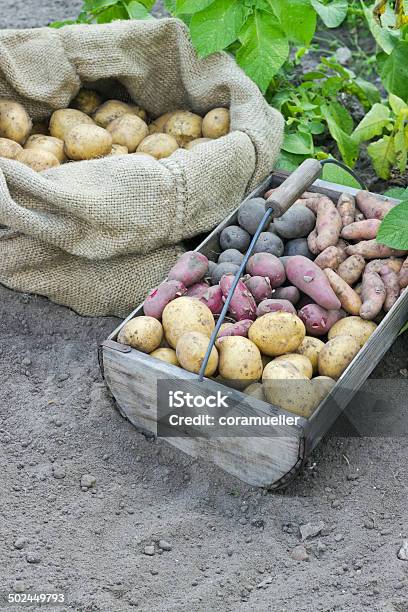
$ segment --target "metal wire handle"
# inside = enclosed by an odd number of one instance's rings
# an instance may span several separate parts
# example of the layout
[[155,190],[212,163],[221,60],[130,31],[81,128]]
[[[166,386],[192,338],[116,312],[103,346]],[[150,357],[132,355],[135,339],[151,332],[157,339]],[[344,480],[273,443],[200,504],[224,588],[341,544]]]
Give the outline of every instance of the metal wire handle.
[[[204,377],[206,368],[219,331],[222,324],[228,311],[231,300],[240,279],[246,267],[248,261],[258,240],[260,234],[267,223],[273,216],[274,211],[273,206],[267,209],[252,239],[248,249],[235,276],[216,325],[212,333],[198,376],[198,380],[202,382]],[[365,191],[367,188],[363,181],[348,166],[337,160],[332,158],[320,161],[320,172],[325,164],[332,164],[337,165],[347,171],[360,185]],[[314,177],[311,183],[305,184],[303,190],[304,191],[315,181]],[[290,175],[285,182],[291,179]],[[292,201],[290,205],[294,203]]]

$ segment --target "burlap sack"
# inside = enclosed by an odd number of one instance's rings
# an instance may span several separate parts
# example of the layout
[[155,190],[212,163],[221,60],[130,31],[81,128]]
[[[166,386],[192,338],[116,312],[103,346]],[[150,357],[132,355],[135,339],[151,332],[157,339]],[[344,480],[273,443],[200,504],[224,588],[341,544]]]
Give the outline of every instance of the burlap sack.
[[41,294],[82,314],[124,316],[142,300],[148,291],[162,280],[180,252],[182,240],[210,230],[232,210],[254,186],[270,172],[280,149],[283,126],[282,116],[266,104],[260,92],[227,54],[222,53],[203,60],[197,60],[183,22],[173,19],[147,21],[117,22],[110,25],[90,26],[70,26],[60,30],[44,29],[0,31],[0,98],[10,97],[23,103],[34,120],[47,120],[54,109],[67,107],[83,83],[101,89],[112,97],[123,96],[123,89],[153,117],[177,108],[188,108],[202,115],[215,106],[229,106],[231,111],[231,134],[190,151],[180,150],[162,161],[132,155],[66,164],[39,174],[15,161],[0,158],[0,224],[9,228],[0,233],[0,282],[13,289]]

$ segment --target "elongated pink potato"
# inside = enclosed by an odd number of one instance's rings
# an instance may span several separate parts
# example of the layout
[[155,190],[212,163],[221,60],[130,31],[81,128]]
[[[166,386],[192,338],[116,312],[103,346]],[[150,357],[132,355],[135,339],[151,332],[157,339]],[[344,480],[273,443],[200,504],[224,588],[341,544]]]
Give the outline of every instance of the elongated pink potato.
[[292,256],[289,260],[286,266],[286,274],[289,281],[301,291],[313,299],[319,305],[329,310],[340,310],[341,304],[334,292],[324,272],[316,264],[305,257],[301,256]]

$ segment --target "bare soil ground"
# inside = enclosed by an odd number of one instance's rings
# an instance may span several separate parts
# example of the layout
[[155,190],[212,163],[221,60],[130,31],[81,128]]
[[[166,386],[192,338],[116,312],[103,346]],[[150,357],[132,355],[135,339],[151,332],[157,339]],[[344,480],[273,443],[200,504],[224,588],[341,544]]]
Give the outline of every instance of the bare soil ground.
[[[97,361],[97,341],[104,339],[117,323],[114,318],[85,319],[40,297],[17,294],[0,286],[0,463],[1,483],[0,508],[0,592],[63,591],[68,603],[47,609],[87,612],[170,611],[199,611],[354,612],[408,612],[408,562],[396,557],[403,540],[408,538],[407,483],[408,450],[405,438],[359,438],[329,437],[316,449],[302,474],[285,492],[272,494],[246,486],[212,466],[191,459],[170,448],[164,440],[147,440],[119,415],[100,376]],[[7,2],[1,4],[0,27],[31,27],[74,15],[81,2]],[[403,378],[407,376],[408,334],[401,336],[373,375],[377,378]],[[406,407],[408,388],[397,386],[393,400]],[[300,526],[311,523],[317,533],[301,543]],[[0,599],[0,610],[39,610],[38,606],[23,607],[6,603]]]

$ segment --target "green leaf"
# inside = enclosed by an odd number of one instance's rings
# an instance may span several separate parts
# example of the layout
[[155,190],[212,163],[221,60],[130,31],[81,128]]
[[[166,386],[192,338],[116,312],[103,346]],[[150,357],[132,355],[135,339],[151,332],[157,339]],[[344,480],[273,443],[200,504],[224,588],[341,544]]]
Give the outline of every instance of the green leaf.
[[286,170],[292,172],[305,160],[307,156],[303,155],[297,155],[293,154],[283,151],[281,151],[280,155],[276,164],[276,169]]
[[216,0],[212,4],[203,10],[193,15],[190,24],[190,32],[193,43],[199,56],[204,57],[227,47],[236,40],[241,29],[245,22],[248,13],[248,9],[244,5],[241,0]]
[[408,250],[408,201],[404,201],[399,204],[389,211],[381,223],[377,236],[377,242],[396,249]]
[[397,96],[393,94],[389,94],[389,103],[391,108],[393,112],[397,115],[402,111],[408,111],[408,106],[402,99]]
[[316,28],[316,14],[311,5],[309,0],[271,0],[271,5],[275,13],[278,18],[282,28],[290,40],[297,44],[309,45],[314,35]]
[[358,158],[359,146],[355,139],[342,129],[331,114],[328,106],[322,106],[322,113],[325,118],[331,135],[336,142],[341,155],[345,163],[352,168],[355,164]]
[[197,13],[203,10],[213,3],[214,0],[176,0],[175,2],[176,10],[176,14],[192,14]]
[[97,23],[101,24],[108,23],[112,22],[116,20],[127,20],[129,17],[127,11],[123,5],[118,5],[107,8],[101,12],[97,14],[96,19]]
[[164,0],[163,4],[167,11],[172,15],[176,15],[176,0]]
[[390,198],[400,199],[398,200],[408,199],[408,188],[400,187],[392,187],[385,191],[384,195]]
[[[156,0],[139,0],[140,3],[144,6],[150,11],[152,9],[156,2]],[[134,0],[125,0],[125,3],[128,4],[132,4],[132,3]]]
[[112,22],[116,20],[125,20],[129,19],[128,13],[123,5],[119,5],[115,6],[112,6],[98,13],[96,17],[96,21],[100,24]]
[[76,21],[72,20],[68,20],[64,21],[59,21],[51,22],[49,25],[49,27],[57,29],[64,27],[68,25],[72,25],[77,23]]
[[257,84],[264,94],[271,81],[288,57],[289,53],[289,43],[284,33],[281,29],[272,15],[264,11],[256,10],[250,17],[249,17],[239,35],[242,46],[237,53],[236,58],[238,63],[244,70]]
[[146,19],[155,19],[149,12],[145,6],[136,0],[132,0],[126,7],[128,14],[131,19],[137,19],[141,20]]
[[327,105],[329,109],[331,116],[336,122],[347,134],[351,135],[354,127],[354,122],[352,117],[347,108],[336,101],[332,101]]
[[348,9],[348,4],[347,0],[333,0],[327,4],[325,4],[320,0],[311,0],[311,4],[327,28],[336,28],[343,22],[347,15]]
[[89,12],[95,13],[105,8],[113,6],[118,4],[118,0],[84,0],[83,9]]
[[395,132],[394,137],[395,163],[401,175],[405,170],[407,166],[407,144],[406,140],[405,131],[404,121],[399,121],[398,126]]
[[383,131],[390,123],[390,111],[388,107],[384,105],[376,103],[368,113],[363,118],[356,128],[353,135],[358,143],[373,139],[374,137],[382,135]]
[[353,84],[356,89],[356,94],[359,98],[362,103],[367,107],[371,106],[381,100],[381,96],[379,91],[377,87],[372,83],[360,78],[355,78]]
[[372,143],[367,147],[367,151],[372,160],[374,168],[378,176],[383,179],[386,180],[390,178],[390,171],[396,160],[395,152],[394,139],[389,136],[384,136],[383,138]]
[[360,189],[362,189],[360,185],[347,171],[340,167],[333,164],[327,164],[323,166],[322,179],[331,182]]
[[286,152],[295,154],[300,155],[313,155],[314,149],[313,140],[311,134],[306,134],[303,132],[298,132],[294,133],[285,133],[282,148]]
[[404,100],[408,99],[408,41],[399,40],[390,55],[380,54],[377,57],[379,72],[384,86],[389,93],[392,93]]
[[367,7],[363,5],[363,10],[370,30],[379,47],[387,54],[390,54],[398,40],[399,33],[395,31],[391,31],[385,27],[381,27],[373,17],[373,13],[372,6]]

